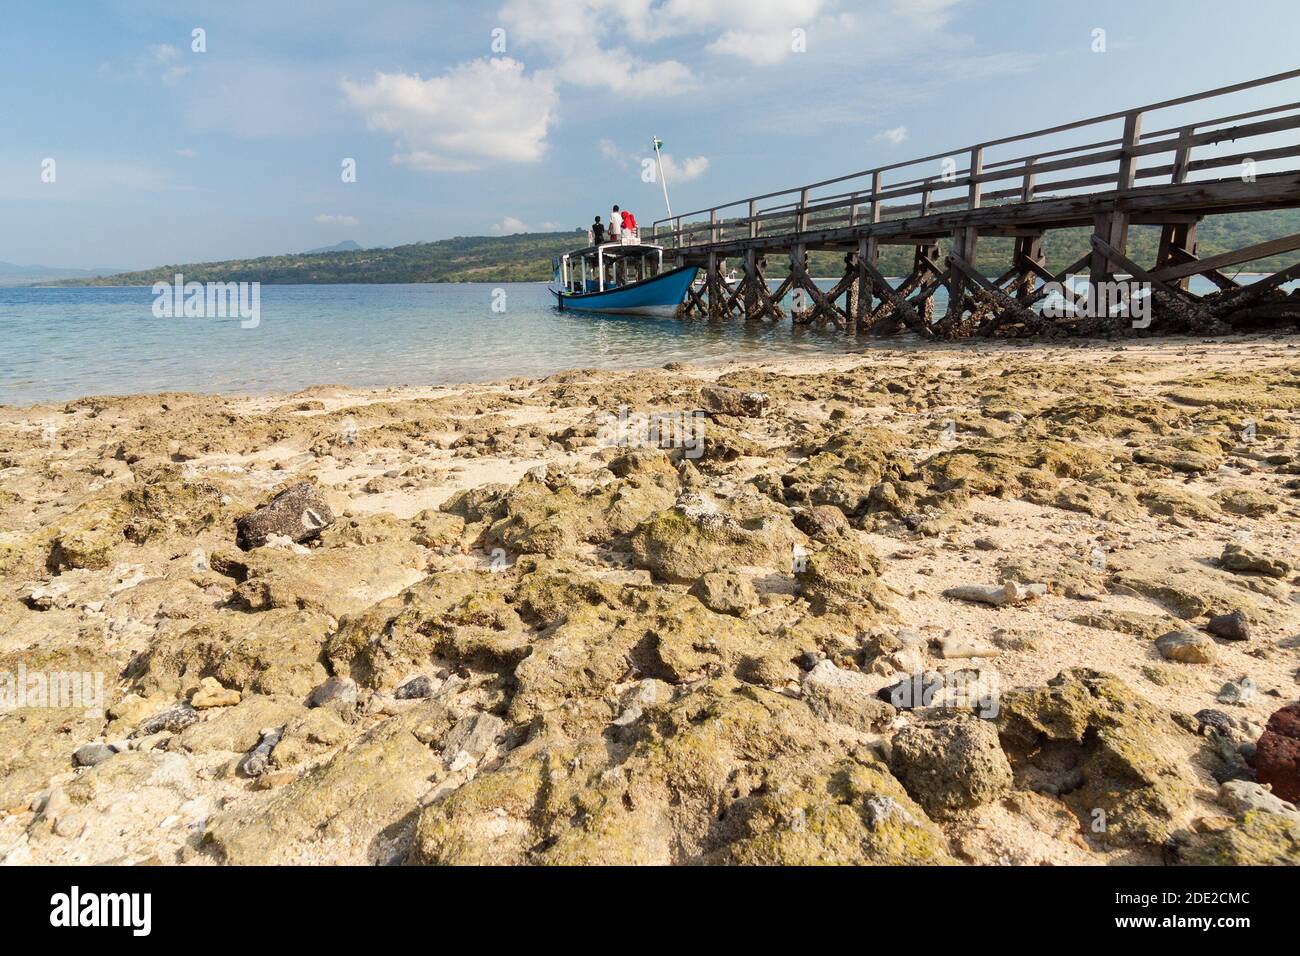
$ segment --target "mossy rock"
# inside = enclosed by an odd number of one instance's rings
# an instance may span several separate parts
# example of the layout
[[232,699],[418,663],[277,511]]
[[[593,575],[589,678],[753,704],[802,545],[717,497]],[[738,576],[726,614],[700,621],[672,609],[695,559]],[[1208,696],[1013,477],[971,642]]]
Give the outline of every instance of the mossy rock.
[[1203,435],[1193,435],[1178,438],[1167,442],[1142,447],[1133,454],[1134,461],[1141,464],[1153,464],[1176,472],[1194,474],[1216,470],[1225,460],[1222,444],[1214,437]]
[[1150,641],[1179,627],[1181,622],[1177,619],[1166,615],[1158,615],[1109,609],[1097,611],[1092,611],[1077,615],[1071,619],[1073,623],[1102,630],[1108,630],[1139,637]]
[[146,693],[161,691],[180,697],[206,677],[216,678],[223,686],[248,694],[284,695],[303,700],[326,676],[323,653],[331,621],[322,613],[292,609],[276,609],[253,615],[225,611],[180,633],[158,637],[127,674],[137,688]]
[[793,525],[787,512],[756,496],[719,503],[702,496],[690,496],[672,507],[659,512],[638,526],[631,536],[631,551],[637,564],[669,582],[689,583],[707,572],[744,567],[768,568],[789,571],[792,567],[794,545],[808,540]]
[[887,591],[878,579],[884,565],[869,549],[853,540],[846,538],[835,541],[807,556],[804,569],[795,571],[801,594],[818,614],[845,606],[866,606],[888,611]]
[[1300,824],[1281,815],[1260,811],[1249,811],[1232,826],[1213,832],[1201,834],[1186,832],[1179,834],[1173,842],[1177,863],[1196,866],[1300,866]]
[[1264,492],[1245,488],[1235,488],[1222,491],[1216,494],[1213,498],[1223,510],[1229,513],[1254,518],[1260,518],[1277,512],[1280,508],[1280,502],[1274,497]]
[[19,812],[27,809],[33,797],[46,786],[51,776],[72,769],[71,752],[79,745],[97,737],[104,724],[104,719],[88,717],[84,709],[70,708],[26,707],[0,714],[0,811]]
[[1001,740],[1021,788],[1057,788],[1079,818],[1091,824],[1100,810],[1107,824],[1102,839],[1113,845],[1161,844],[1172,835],[1191,809],[1193,781],[1185,768],[1192,750],[1186,732],[1170,716],[1151,705],[1113,676],[1086,669],[1064,671],[1043,687],[1012,690],[1002,696],[999,723]]
[[505,595],[515,582],[513,572],[447,571],[433,574],[395,596],[342,619],[324,649],[334,674],[351,677],[363,685],[378,689],[394,687],[399,680],[438,661],[508,672],[529,653],[530,631]]
[[646,712],[624,743],[605,735],[564,741],[541,733],[508,755],[499,769],[482,774],[420,811],[409,863],[663,864],[672,863],[948,863],[945,838],[877,759],[839,757],[830,726],[814,719],[801,702],[724,679],[702,683],[666,701],[645,704]]
[[1173,517],[1180,517],[1206,521],[1215,519],[1222,513],[1219,505],[1207,497],[1174,485],[1163,484],[1139,493],[1139,499],[1152,514]]
[[1300,388],[1275,375],[1225,375],[1218,373],[1191,379],[1184,384],[1165,393],[1174,401],[1188,406],[1206,406],[1243,412],[1264,412],[1272,409],[1287,410],[1300,409]]

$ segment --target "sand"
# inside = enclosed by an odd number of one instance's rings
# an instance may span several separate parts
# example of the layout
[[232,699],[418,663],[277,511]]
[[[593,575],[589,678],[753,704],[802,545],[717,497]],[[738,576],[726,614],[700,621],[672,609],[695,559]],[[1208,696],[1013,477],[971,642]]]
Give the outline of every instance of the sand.
[[[127,396],[5,410],[0,426],[0,670],[103,672],[108,715],[15,730],[18,710],[0,719],[28,748],[0,763],[0,857],[10,862],[252,862],[253,832],[275,862],[423,862],[447,853],[447,827],[474,846],[537,838],[536,823],[499,815],[499,825],[457,815],[456,797],[548,748],[609,734],[608,721],[587,712],[636,683],[620,678],[598,688],[574,679],[539,697],[503,658],[455,654],[434,643],[384,670],[337,642],[351,620],[453,571],[522,587],[529,554],[565,562],[566,573],[679,603],[692,587],[638,551],[636,527],[692,491],[729,504],[756,494],[781,522],[828,503],[847,517],[848,530],[800,540],[806,554],[845,540],[873,557],[872,593],[814,612],[799,573],[759,555],[729,568],[754,583],[758,602],[732,618],[777,661],[774,677],[750,678],[726,662],[669,684],[678,701],[712,680],[797,702],[807,696],[800,656],[810,651],[864,677],[873,691],[907,674],[880,651],[880,636],[910,631],[925,641],[924,666],[942,671],[973,663],[940,656],[943,640],[974,643],[1003,691],[1041,686],[1075,667],[1114,675],[1142,704],[1188,723],[1183,801],[1165,815],[1170,832],[1202,833],[1233,817],[1215,798],[1223,768],[1207,755],[1193,715],[1210,707],[1229,713],[1247,744],[1279,706],[1297,697],[1300,672],[1300,339],[1288,335],[1127,342],[873,346],[857,354],[621,372],[574,371],[543,378],[435,388],[313,388],[286,396]],[[1157,863],[1165,857],[1162,840],[1108,840],[1068,796],[1033,790],[1015,759],[1016,783],[998,799],[929,822],[948,861],[972,863]],[[312,788],[333,800],[329,774],[424,703],[395,700],[396,686],[416,673],[433,675],[452,723],[482,713],[503,726],[468,768],[434,738],[424,754],[400,758],[375,799],[376,816],[339,823],[337,839],[314,836]],[[321,710],[305,707],[310,689],[330,674],[359,681],[360,702],[324,729],[288,731],[283,766],[256,780],[239,770],[257,714],[237,721],[231,749],[177,733],[124,743],[145,716],[189,699],[204,675],[250,699],[281,703],[289,729]],[[619,483],[606,466],[628,451],[601,441],[601,426],[620,412],[688,414],[702,407],[699,388],[716,383],[770,396],[766,415],[708,417],[702,458],[664,447],[669,469],[648,484],[623,489],[628,523],[597,510],[567,523],[561,507]],[[337,520],[320,539],[239,552],[233,521],[291,483],[313,481]],[[1165,661],[1152,638],[1165,628],[1203,633],[1209,616],[1239,607],[1251,618],[1249,641],[1215,640],[1211,663]],[[677,833],[648,862],[742,861],[738,846],[668,812],[655,826]],[[1044,585],[1045,595],[1017,607],[995,607],[945,598],[946,588],[1014,579]],[[817,726],[815,748],[889,758],[889,735],[919,717],[904,711],[891,727],[869,733]],[[514,506],[512,523],[463,507],[463,491],[537,487],[544,500]],[[263,650],[234,662],[194,648],[214,628],[227,641],[278,617]],[[1229,572],[1219,562],[1227,544],[1282,559],[1282,576]],[[92,768],[73,768],[72,750],[98,740],[125,751]],[[556,623],[526,618],[520,639],[536,660]],[[269,678],[280,641],[300,635],[290,676]],[[1240,705],[1217,702],[1223,684],[1247,678],[1250,692]],[[819,452],[842,433],[855,443],[824,471]],[[827,619],[850,631],[818,643],[809,627]],[[276,813],[291,821],[268,837],[255,822]],[[873,446],[870,429],[888,429],[894,449]],[[1104,625],[1130,615],[1150,632]],[[200,710],[198,727],[238,708]],[[559,729],[552,707],[583,713]],[[618,861],[607,840],[589,860]],[[632,812],[619,828],[650,827]]]

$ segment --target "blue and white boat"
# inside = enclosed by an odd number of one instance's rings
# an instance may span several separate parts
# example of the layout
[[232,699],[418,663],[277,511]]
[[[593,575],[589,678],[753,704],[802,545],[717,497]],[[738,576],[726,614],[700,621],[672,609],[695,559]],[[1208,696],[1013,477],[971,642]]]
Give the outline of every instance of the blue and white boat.
[[631,236],[623,239],[585,247],[556,258],[551,291],[556,295],[558,308],[616,314],[638,314],[670,317],[675,314],[697,274],[699,267],[687,266],[664,270],[662,246],[642,243]]

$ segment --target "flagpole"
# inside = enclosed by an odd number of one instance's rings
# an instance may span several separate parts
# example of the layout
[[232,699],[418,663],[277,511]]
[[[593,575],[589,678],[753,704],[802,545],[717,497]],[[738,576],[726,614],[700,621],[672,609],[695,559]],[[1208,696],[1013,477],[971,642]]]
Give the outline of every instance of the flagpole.
[[657,137],[652,137],[652,144],[655,152],[658,174],[662,189],[669,220],[672,218],[672,213],[671,206],[669,202],[666,180],[664,176],[660,152],[661,142]]

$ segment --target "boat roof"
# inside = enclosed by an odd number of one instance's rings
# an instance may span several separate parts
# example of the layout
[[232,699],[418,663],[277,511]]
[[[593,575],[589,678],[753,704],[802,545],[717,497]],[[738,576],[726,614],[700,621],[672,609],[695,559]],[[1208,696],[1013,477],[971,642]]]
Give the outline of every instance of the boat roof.
[[650,243],[629,243],[618,241],[588,246],[565,253],[564,256],[592,255],[599,252],[607,256],[638,256],[663,250],[662,246]]

